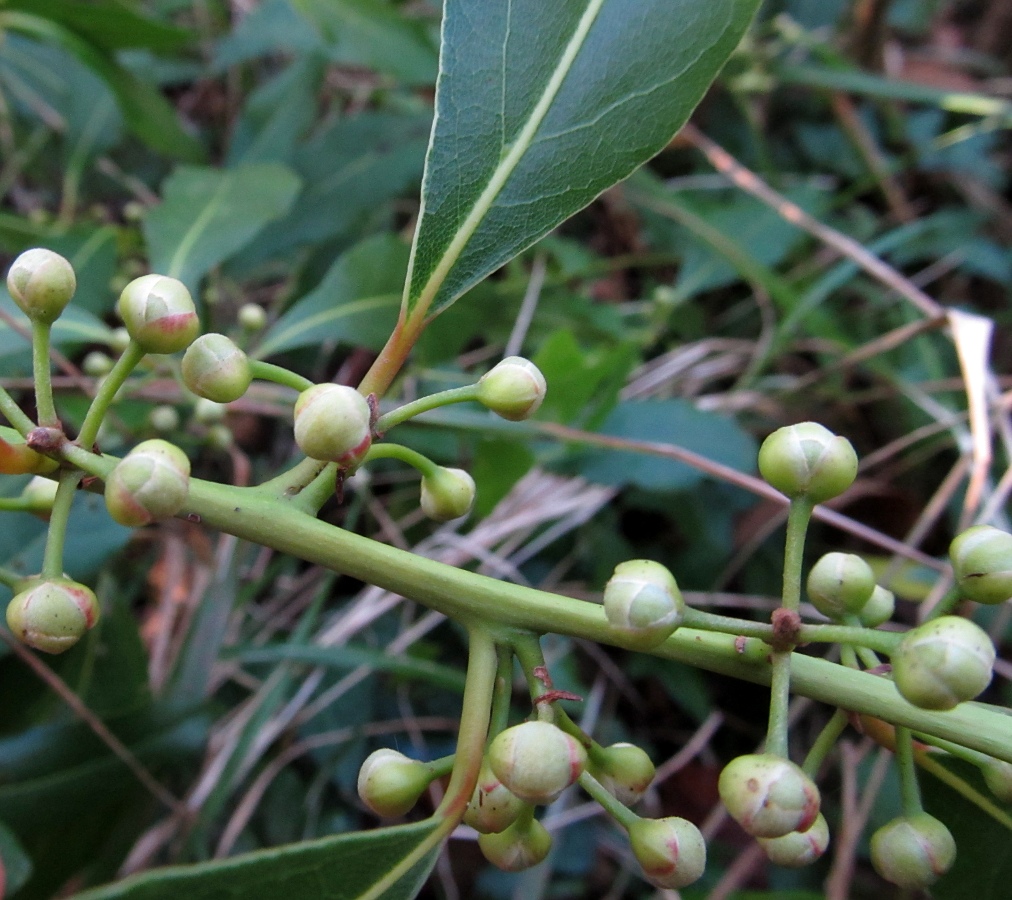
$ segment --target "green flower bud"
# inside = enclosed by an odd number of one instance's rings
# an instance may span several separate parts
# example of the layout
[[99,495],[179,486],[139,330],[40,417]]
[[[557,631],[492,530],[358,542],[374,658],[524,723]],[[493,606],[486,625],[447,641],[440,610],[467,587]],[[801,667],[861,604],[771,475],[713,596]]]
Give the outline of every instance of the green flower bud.
[[952,541],[949,551],[958,585],[963,597],[982,604],[999,604],[1012,597],[1012,535],[988,525],[981,525],[968,528]]
[[749,833],[756,837],[775,838],[794,832],[805,832],[811,827],[819,813],[820,795],[817,787],[801,768],[788,760],[769,754],[753,754],[738,757],[729,763],[721,773],[718,784],[718,791],[731,816]]
[[792,499],[806,497],[815,504],[842,494],[853,482],[856,476],[858,463],[856,454],[850,442],[816,423],[806,422],[776,430],[764,441],[759,451],[758,464],[763,478],[772,486]]
[[411,810],[432,780],[432,772],[424,763],[410,758],[394,750],[383,748],[375,751],[368,756],[360,768],[357,783],[358,794],[368,808],[380,817],[399,817]]
[[858,613],[870,599],[875,587],[874,575],[869,565],[859,556],[847,553],[831,552],[821,557],[813,567],[806,582],[809,599],[820,612],[833,619],[842,619],[845,615]]
[[209,427],[204,439],[207,446],[220,451],[227,451],[234,445],[234,436],[230,428],[226,424],[218,423]]
[[56,481],[40,476],[34,476],[21,492],[21,497],[28,505],[27,510],[47,520],[52,510],[58,486]]
[[252,332],[257,332],[262,330],[267,324],[267,316],[265,311],[260,305],[253,303],[246,303],[241,306],[238,312],[237,317],[239,324],[245,331]]
[[107,354],[100,351],[91,351],[85,357],[82,362],[82,370],[89,376],[97,378],[108,374],[111,370],[113,366],[113,361]]
[[6,619],[11,632],[22,642],[36,649],[53,654],[62,653],[74,645],[99,619],[99,607],[96,595],[85,586],[66,578],[56,578],[44,580],[35,580],[11,600],[6,610]]
[[971,621],[957,616],[942,616],[917,627],[906,634],[892,655],[892,673],[897,689],[912,704],[925,709],[940,710],[952,709],[960,702],[976,698],[990,683],[996,656],[994,647],[988,635]]
[[112,330],[109,336],[108,343],[110,349],[117,353],[122,353],[129,345],[131,339],[128,330],[124,327],[119,327]]
[[830,835],[827,821],[820,812],[813,824],[804,832],[795,831],[776,838],[758,838],[759,843],[770,861],[777,865],[792,868],[799,868],[809,865],[817,860],[825,853],[830,841]]
[[611,625],[623,631],[637,649],[649,649],[660,644],[678,627],[684,615],[684,601],[674,578],[663,565],[649,560],[631,560],[619,564],[605,587],[603,600],[606,617]]
[[363,458],[371,443],[371,412],[366,399],[353,387],[327,383],[314,385],[301,393],[296,402],[294,412],[294,430],[296,443],[307,456],[316,459],[336,462],[343,467],[354,467]]
[[706,847],[703,837],[698,828],[686,819],[675,817],[658,819],[639,819],[628,829],[631,848],[647,879],[656,886],[663,889],[678,889],[693,883],[703,875],[706,863]]
[[478,381],[478,401],[501,417],[513,421],[521,421],[533,415],[540,406],[546,393],[547,387],[543,374],[532,362],[521,357],[514,356],[505,358]]
[[200,325],[193,300],[185,285],[176,279],[151,273],[133,280],[123,290],[118,301],[117,310],[130,336],[146,353],[161,354],[175,353],[188,347],[199,333]]
[[980,768],[987,787],[991,793],[1003,803],[1012,805],[1012,764],[1003,760],[993,759]]
[[895,610],[895,595],[890,591],[880,586],[876,585],[869,599],[858,614],[859,621],[864,627],[875,628],[891,619]]
[[871,839],[871,857],[874,868],[884,879],[901,887],[912,889],[923,889],[930,885],[951,868],[956,858],[956,845],[950,832],[942,822],[927,813],[920,813],[913,816],[896,818],[875,832]]
[[64,257],[46,249],[36,248],[25,251],[16,258],[7,275],[7,286],[11,297],[33,322],[48,324],[55,322],[70,301],[76,289],[76,278],[72,266]]
[[456,468],[437,467],[436,471],[422,478],[420,505],[426,516],[435,521],[444,522],[459,518],[469,513],[474,501],[476,488],[474,480],[466,471]]
[[156,431],[163,433],[171,433],[176,431],[180,425],[180,417],[178,412],[175,407],[168,405],[160,405],[153,408],[150,412],[148,418],[149,425]]
[[248,357],[233,341],[223,334],[209,333],[198,337],[187,349],[181,364],[182,378],[187,387],[200,397],[219,403],[229,403],[242,397],[252,381],[252,373]]
[[514,872],[524,870],[540,863],[547,857],[551,847],[551,836],[545,827],[535,819],[526,817],[515,822],[501,832],[478,835],[478,845],[487,860],[502,870]]
[[112,471],[106,480],[105,499],[108,510],[114,521],[127,526],[140,526],[175,515],[181,510],[188,496],[190,468],[189,460],[182,450],[161,439],[152,439],[138,444]]
[[488,750],[488,762],[495,775],[513,794],[530,803],[545,804],[552,802],[564,789],[577,780],[586,766],[587,756],[585,749],[576,739],[549,723],[540,721],[529,721],[504,730],[491,743]]
[[637,746],[624,742],[593,750],[592,749],[588,768],[592,775],[617,799],[627,807],[636,803],[648,789],[654,778],[656,770],[647,753]]
[[475,788],[463,817],[463,822],[483,834],[500,833],[514,823],[526,805],[523,801],[507,789],[496,776],[489,765],[487,760],[483,760]]
[[212,426],[223,422],[226,416],[227,410],[225,405],[216,401],[203,398],[200,398],[194,405],[193,417],[196,422],[202,425]]

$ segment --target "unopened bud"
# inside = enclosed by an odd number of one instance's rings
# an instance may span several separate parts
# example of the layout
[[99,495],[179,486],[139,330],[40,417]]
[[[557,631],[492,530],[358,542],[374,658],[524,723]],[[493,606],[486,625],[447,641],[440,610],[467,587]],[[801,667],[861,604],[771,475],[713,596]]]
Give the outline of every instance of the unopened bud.
[[72,266],[65,258],[47,249],[37,248],[25,251],[16,258],[7,275],[7,286],[11,297],[33,322],[48,324],[55,322],[70,301],[76,289],[76,277]]
[[523,817],[500,832],[479,835],[478,845],[487,860],[502,870],[514,872],[527,869],[543,861],[547,856],[551,847],[551,836],[545,827],[535,819]]
[[963,597],[982,604],[999,604],[1012,597],[1012,535],[988,525],[978,525],[970,528],[958,535],[951,543],[949,552],[958,586]]
[[490,834],[502,832],[516,821],[526,804],[518,797],[505,787],[492,770],[486,758],[482,763],[477,782],[463,819],[464,823],[483,834]]
[[117,310],[130,336],[146,353],[161,354],[175,353],[188,347],[199,333],[200,325],[193,300],[185,285],[176,279],[151,273],[133,280],[123,290],[117,304]]
[[770,754],[752,754],[738,757],[730,762],[721,773],[718,784],[719,794],[730,814],[746,831],[756,837],[780,837],[794,831],[804,832],[813,824],[820,811],[820,795],[817,787],[799,766],[783,758]]
[[245,331],[252,332],[256,332],[261,330],[267,325],[267,316],[265,311],[260,305],[253,303],[246,303],[241,306],[238,312],[237,317],[239,324]]
[[869,565],[860,557],[854,554],[831,551],[820,558],[813,567],[807,580],[807,590],[809,598],[815,607],[827,617],[838,620],[849,614],[857,614],[871,597],[875,587],[874,575]]
[[663,565],[649,560],[631,560],[618,565],[604,589],[604,610],[609,623],[624,632],[632,645],[639,649],[649,649],[663,642],[680,624],[684,615],[684,600],[673,576]]
[[182,450],[160,438],[139,443],[112,471],[106,480],[105,499],[108,510],[113,519],[123,525],[135,527],[173,516],[181,510],[188,496],[190,467],[189,460]]
[[21,498],[27,505],[26,510],[48,520],[54,504],[58,487],[58,483],[52,479],[40,476],[34,476],[21,492]]
[[155,431],[163,433],[171,433],[176,431],[180,425],[180,417],[178,412],[175,407],[168,405],[160,405],[153,408],[150,412],[148,417],[148,421],[150,425]]
[[328,383],[315,385],[300,393],[294,408],[294,431],[296,443],[308,457],[324,461],[333,461],[344,467],[354,467],[363,458],[371,443],[371,411],[365,398],[352,387]]
[[360,798],[373,812],[382,817],[400,817],[412,809],[432,779],[432,772],[424,763],[410,758],[394,750],[383,748],[375,751],[366,758],[360,769],[357,784],[357,788]]
[[957,616],[942,616],[927,622],[908,632],[903,638],[891,657],[893,678],[899,692],[911,703],[924,709],[941,710],[951,709],[959,703],[976,697],[990,684],[996,655],[994,646],[988,635],[971,621]]
[[576,781],[586,766],[587,756],[584,747],[574,738],[550,723],[539,721],[530,721],[506,729],[493,740],[488,749],[488,761],[495,775],[513,794],[530,803],[545,804],[552,802],[567,787]]
[[200,397],[219,403],[229,403],[242,397],[252,381],[252,373],[248,357],[232,340],[223,334],[209,333],[198,337],[187,349],[182,359],[181,368],[183,380],[187,387]]
[[544,376],[534,364],[525,358],[514,356],[505,358],[479,380],[477,398],[483,405],[505,419],[516,421],[527,419],[535,413],[543,401],[547,388]]
[[844,438],[835,435],[823,426],[812,421],[777,429],[764,441],[759,451],[758,464],[763,478],[772,486],[792,499],[805,497],[814,503],[822,502],[843,493],[853,483],[857,472],[858,460],[852,445]]
[[895,610],[895,595],[890,591],[876,584],[871,596],[858,614],[859,621],[864,627],[875,628],[891,619]]
[[98,378],[108,374],[111,370],[113,366],[113,361],[107,354],[100,351],[91,351],[84,357],[81,367],[83,372],[91,377]]
[[590,773],[617,799],[627,807],[636,803],[648,789],[654,778],[656,770],[648,754],[638,746],[624,742],[597,749],[592,751],[589,766]]
[[895,819],[876,831],[871,838],[871,857],[874,868],[883,878],[903,888],[920,889],[928,887],[952,867],[956,856],[956,847],[952,835],[943,823],[926,812]]
[[95,593],[85,586],[66,578],[55,578],[36,582],[17,594],[9,603],[6,613],[7,623],[12,633],[22,642],[36,649],[53,654],[62,653],[74,645],[99,619],[99,606]]
[[758,838],[759,843],[770,861],[777,865],[792,868],[799,868],[809,865],[817,860],[825,853],[830,841],[829,825],[821,812],[813,824],[804,832],[795,831],[776,838]]
[[1012,804],[1012,763],[997,759],[992,759],[981,768],[984,780],[991,793],[1002,802],[1006,804]]
[[704,840],[698,828],[686,819],[675,817],[658,819],[638,819],[629,829],[630,845],[648,880],[657,887],[668,889],[678,889],[693,883],[703,875],[706,863],[706,849]]
[[466,471],[457,468],[437,467],[434,472],[422,478],[420,505],[426,516],[435,521],[444,522],[459,518],[469,513],[474,501],[476,489],[474,480]]

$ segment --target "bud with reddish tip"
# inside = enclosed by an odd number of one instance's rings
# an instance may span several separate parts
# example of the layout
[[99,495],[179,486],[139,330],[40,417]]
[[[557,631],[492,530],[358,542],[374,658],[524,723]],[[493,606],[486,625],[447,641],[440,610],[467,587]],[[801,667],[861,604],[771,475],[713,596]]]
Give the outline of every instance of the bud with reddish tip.
[[502,870],[514,872],[524,870],[540,863],[546,858],[551,847],[551,836],[545,827],[533,817],[523,816],[501,832],[496,833],[480,834],[478,841],[479,848],[488,861]]
[[858,614],[861,625],[871,628],[875,628],[891,619],[895,610],[895,595],[890,591],[880,586],[876,585],[870,597]]
[[820,811],[820,795],[817,787],[800,767],[786,759],[770,754],[752,754],[738,757],[730,762],[721,773],[718,784],[719,794],[730,814],[746,831],[756,837],[776,838],[796,831],[804,832],[814,823]]
[[375,751],[368,756],[361,766],[357,782],[358,793],[363,802],[377,815],[383,817],[399,817],[411,810],[432,780],[433,776],[431,769],[420,761],[411,759],[395,750],[384,748]]
[[477,398],[482,404],[503,418],[513,421],[520,421],[528,418],[535,413],[543,401],[547,387],[543,374],[532,362],[521,357],[514,356],[505,358],[479,380]]
[[875,587],[874,574],[868,564],[859,556],[850,553],[830,552],[821,557],[813,567],[807,580],[807,590],[809,598],[815,607],[827,617],[838,620],[849,614],[857,614],[870,599]]
[[952,867],[956,856],[956,847],[953,837],[945,825],[935,817],[923,812],[912,816],[897,818],[877,830],[871,838],[871,856],[874,869],[885,879],[898,886],[910,889],[922,889],[932,884]]
[[843,493],[853,482],[856,476],[858,463],[856,454],[850,442],[843,438],[835,435],[823,426],[812,422],[806,422],[776,430],[764,441],[759,451],[758,464],[763,478],[772,486],[792,499],[807,498],[813,503],[822,502]]
[[176,515],[185,504],[189,489],[190,463],[184,452],[166,441],[159,439],[152,439],[139,444],[119,462],[106,479],[105,498],[107,509],[114,520],[126,526],[136,527]]
[[183,380],[187,387],[200,397],[219,403],[228,403],[243,397],[252,380],[252,373],[248,357],[232,340],[223,334],[209,333],[198,337],[187,349],[180,364]]
[[658,819],[638,819],[629,829],[630,845],[648,880],[657,887],[667,889],[678,889],[693,883],[703,875],[706,863],[706,849],[704,840],[698,828],[686,819],[675,817]]
[[684,600],[673,576],[663,565],[649,560],[631,560],[618,565],[605,587],[603,600],[606,617],[611,625],[623,631],[637,649],[649,649],[662,643],[680,624],[684,615]]
[[639,747],[629,743],[621,742],[602,748],[595,748],[591,750],[588,768],[592,775],[620,802],[628,806],[635,804],[647,790],[652,782],[656,773],[655,768],[647,753]]
[[185,285],[176,279],[152,273],[133,280],[123,289],[117,304],[117,310],[132,340],[138,344],[145,353],[170,354],[186,349],[199,334],[200,325],[193,300]]
[[483,834],[500,833],[514,823],[527,804],[506,788],[493,772],[486,759],[482,763],[477,782],[463,819],[464,823]]
[[958,586],[963,597],[982,604],[999,604],[1012,597],[1012,535],[988,525],[970,527],[951,542],[949,552]]
[[577,780],[584,770],[587,760],[586,750],[577,740],[550,723],[539,721],[529,721],[504,730],[491,743],[488,750],[489,765],[499,779],[513,794],[530,803],[547,804],[555,800],[562,791]]
[[436,467],[434,471],[424,476],[421,481],[421,494],[420,505],[426,516],[434,521],[445,522],[467,515],[471,510],[475,497],[476,487],[473,478],[465,471],[458,468]]
[[34,323],[49,324],[55,322],[70,301],[76,289],[76,277],[72,266],[65,258],[47,249],[37,248],[25,251],[16,258],[7,275],[7,286],[12,298]]
[[777,838],[758,838],[759,843],[770,861],[777,865],[792,868],[799,868],[809,865],[817,860],[825,853],[830,841],[828,824],[821,812],[813,824],[804,832],[794,831]]
[[99,607],[96,595],[85,586],[64,577],[35,581],[11,599],[6,612],[6,619],[11,632],[22,642],[36,649],[53,654],[59,654],[71,648],[99,619]]
[[951,709],[959,703],[977,697],[990,683],[996,656],[994,646],[986,633],[971,621],[957,616],[942,616],[917,627],[906,634],[892,655],[892,673],[897,689],[909,702],[924,709],[941,710]]
[[307,456],[323,461],[332,461],[343,467],[354,467],[362,460],[371,445],[371,412],[367,401],[358,391],[348,386],[327,383],[314,385],[300,394],[294,407],[294,430],[296,443]]

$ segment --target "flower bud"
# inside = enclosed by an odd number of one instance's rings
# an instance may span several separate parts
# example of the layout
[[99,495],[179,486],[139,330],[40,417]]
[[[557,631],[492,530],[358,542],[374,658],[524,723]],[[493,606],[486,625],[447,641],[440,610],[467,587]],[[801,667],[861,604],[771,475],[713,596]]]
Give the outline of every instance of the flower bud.
[[718,791],[730,814],[746,831],[756,837],[773,838],[782,836],[794,831],[803,832],[811,827],[819,813],[820,795],[817,787],[800,767],[786,759],[770,754],[753,754],[741,756],[731,761],[721,773],[718,784]]
[[910,889],[923,889],[930,885],[951,868],[956,858],[956,847],[953,837],[945,825],[933,816],[923,812],[912,816],[896,818],[877,830],[871,838],[871,857],[874,868],[883,878],[896,885]]
[[152,439],[139,444],[119,462],[106,479],[105,499],[108,510],[114,520],[125,526],[140,526],[175,515],[184,505],[188,496],[190,468],[189,460],[183,451],[164,440]]
[[134,279],[123,290],[118,301],[117,310],[130,336],[146,353],[161,354],[175,353],[188,347],[199,333],[200,325],[193,300],[185,285],[176,279],[156,274],[151,274]]
[[949,552],[958,586],[963,597],[982,604],[999,604],[1012,597],[1012,535],[988,525],[970,527],[951,542]]
[[337,462],[341,467],[353,467],[363,458],[371,443],[371,413],[367,401],[358,391],[348,386],[327,383],[314,385],[300,394],[294,407],[294,430],[296,443],[305,454],[314,459]]
[[11,632],[22,642],[36,649],[53,654],[62,653],[74,645],[99,619],[99,606],[95,593],[85,586],[66,578],[54,578],[34,582],[16,595],[7,606],[6,619]]
[[49,478],[38,476],[34,476],[21,492],[21,498],[26,504],[26,510],[48,521],[55,499],[58,486],[57,482]]
[[830,835],[827,821],[820,812],[813,824],[804,832],[794,831],[777,838],[758,838],[759,843],[770,861],[777,865],[792,868],[799,868],[809,865],[817,860],[825,853],[830,841]]
[[997,759],[993,759],[980,768],[987,787],[991,793],[1003,803],[1012,805],[1012,763]]
[[112,359],[105,353],[101,351],[91,351],[84,358],[81,365],[82,371],[89,376],[98,378],[108,374],[111,370],[114,364]]
[[526,817],[515,822],[500,833],[481,834],[478,839],[478,845],[486,859],[494,865],[503,870],[512,872],[524,870],[540,863],[546,858],[551,847],[551,836],[545,827],[535,819]]
[[383,817],[399,817],[411,810],[432,780],[432,772],[423,762],[411,759],[395,750],[384,748],[375,751],[368,756],[360,768],[357,783],[358,794],[364,803],[377,815]]
[[819,503],[839,495],[852,484],[856,476],[858,463],[856,454],[850,442],[816,423],[806,422],[776,430],[764,441],[759,451],[758,465],[763,478],[772,486],[792,499],[806,497],[813,503]]
[[176,431],[180,425],[180,417],[176,408],[170,405],[165,404],[154,407],[148,415],[148,424],[156,431],[162,433],[171,433]]
[[207,446],[219,451],[227,451],[234,445],[235,441],[234,435],[230,428],[225,424],[221,423],[210,425],[204,438],[204,440]]
[[248,357],[233,341],[223,334],[209,333],[198,337],[187,349],[181,364],[182,378],[187,387],[200,397],[219,403],[229,403],[242,397],[252,381],[252,373]]
[[619,564],[605,587],[603,600],[606,617],[611,625],[623,631],[637,649],[649,649],[662,643],[679,625],[684,615],[684,600],[673,576],[663,565],[649,560],[631,560]]
[[647,879],[658,888],[677,889],[687,886],[700,878],[705,870],[706,858],[706,847],[702,835],[697,827],[686,819],[675,817],[658,819],[639,819],[628,829],[631,848]]
[[252,332],[256,332],[261,330],[267,325],[267,317],[266,313],[262,307],[255,303],[247,303],[242,305],[238,311],[237,319],[240,325],[245,331]]
[[227,410],[225,404],[220,403],[204,398],[199,398],[194,406],[193,417],[196,422],[202,425],[211,426],[222,423],[226,416]]
[[474,501],[476,488],[474,480],[466,471],[456,468],[437,467],[434,472],[421,479],[421,508],[427,517],[439,522],[445,522],[467,515],[470,511]]
[[864,627],[875,628],[891,619],[895,610],[895,595],[890,591],[880,586],[876,585],[869,599],[859,612],[858,617]]
[[848,614],[858,613],[870,598],[875,587],[874,575],[869,565],[858,555],[832,551],[821,557],[812,568],[807,581],[807,590],[809,598],[818,611],[833,619],[839,620]]
[[484,759],[475,788],[463,817],[463,822],[483,834],[500,833],[515,822],[526,804],[519,798],[507,789],[495,775],[488,763]]
[[647,753],[637,746],[622,742],[592,751],[588,768],[592,775],[617,799],[627,807],[636,803],[648,789],[654,778],[656,770]]
[[546,804],[556,799],[563,790],[578,779],[586,766],[587,756],[584,747],[574,738],[553,725],[543,721],[529,721],[504,730],[491,743],[488,750],[488,759],[491,769],[508,790],[522,799],[534,804]]
[[503,418],[513,421],[521,421],[533,415],[540,406],[546,393],[547,387],[543,374],[532,362],[521,357],[513,356],[504,359],[478,381],[478,401]]
[[58,468],[58,463],[34,450],[25,443],[9,443],[0,436],[0,474],[42,474],[54,471]]
[[16,258],[7,275],[7,286],[11,297],[33,322],[48,324],[55,322],[70,301],[76,289],[76,277],[71,264],[63,257],[47,249],[37,248],[25,251]]
[[123,353],[129,345],[131,339],[129,331],[124,327],[117,327],[110,332],[108,342],[109,347],[116,353]]
[[994,646],[986,633],[971,621],[957,616],[942,616],[917,627],[906,634],[892,655],[892,673],[897,689],[912,704],[925,709],[940,710],[952,709],[960,702],[976,698],[991,681],[996,654]]

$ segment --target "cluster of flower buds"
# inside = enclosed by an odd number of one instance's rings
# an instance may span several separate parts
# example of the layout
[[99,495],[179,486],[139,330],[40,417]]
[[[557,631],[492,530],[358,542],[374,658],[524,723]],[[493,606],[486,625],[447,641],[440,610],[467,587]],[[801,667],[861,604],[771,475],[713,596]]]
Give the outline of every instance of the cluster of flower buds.
[[36,649],[58,655],[74,646],[86,632],[95,625],[99,617],[99,605],[95,594],[86,586],[67,578],[38,578],[28,579],[24,586],[17,592],[6,609],[6,621],[12,633],[22,642]]

